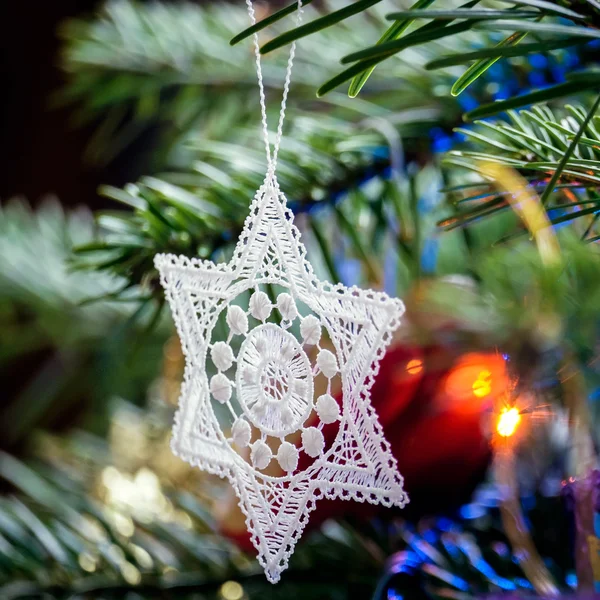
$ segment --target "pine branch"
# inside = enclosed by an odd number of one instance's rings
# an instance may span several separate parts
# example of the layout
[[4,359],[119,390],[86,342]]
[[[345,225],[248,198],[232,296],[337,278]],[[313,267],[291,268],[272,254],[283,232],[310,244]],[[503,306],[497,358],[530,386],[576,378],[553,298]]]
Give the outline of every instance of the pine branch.
[[[531,109],[509,112],[508,120],[476,122],[474,128],[459,128],[459,132],[465,135],[472,149],[450,151],[443,161],[448,165],[479,173],[479,165],[484,162],[492,161],[517,170],[527,177],[532,188],[545,199],[550,198],[547,208],[550,222],[557,225],[569,221],[577,226],[586,216],[600,210],[595,199],[589,199],[586,195],[600,188],[600,117],[588,118],[587,112],[581,105],[567,105],[561,110],[551,110],[547,105],[535,105]],[[493,185],[482,180],[477,186],[474,193],[468,189],[459,189],[452,193],[454,199],[462,208],[458,215],[441,223],[444,228],[450,229],[480,220],[490,214],[496,214],[510,207],[506,197],[497,193]]]
[[[180,157],[179,146],[189,131],[201,132],[208,140],[227,138],[234,114],[237,127],[257,123],[256,82],[248,42],[231,47],[227,42],[248,20],[244,7],[186,4],[136,4],[127,0],[113,0],[106,4],[98,18],[90,21],[74,20],[67,22],[61,30],[64,41],[62,60],[68,83],[56,100],[75,105],[78,121],[96,123],[96,134],[90,142],[86,159],[97,162],[109,161],[145,132],[152,131],[156,150],[147,152],[153,158],[143,168],[145,172],[154,172],[172,166],[173,157]],[[414,32],[415,17],[405,17],[390,24],[386,17],[396,5],[382,1],[350,22],[345,21],[321,31],[300,46],[295,63],[290,111],[310,108],[349,121],[376,116],[387,116],[406,109],[435,110],[437,123],[445,127],[457,124],[463,108],[447,94],[462,73],[454,66],[437,68],[436,72],[427,72],[425,67],[449,52],[468,61],[474,47],[490,48],[498,41],[493,34],[474,31],[469,24],[463,34],[438,37],[447,25],[465,28],[464,19],[455,19],[456,23],[433,20]],[[317,105],[314,101],[315,89],[338,70],[337,62],[363,45],[365,39],[378,39],[383,31],[388,31],[382,41],[406,44],[409,60],[386,61],[385,68],[369,75],[369,85],[364,88],[366,72],[352,82],[354,96],[361,87],[362,102],[350,102],[340,94],[330,94]],[[268,106],[276,112],[285,68],[285,51],[264,57],[263,68],[269,99]],[[478,103],[493,100],[485,83],[486,73],[495,59],[483,59],[476,67],[477,77],[468,76],[468,89]],[[510,56],[519,58],[527,53],[513,54],[522,44],[514,45],[510,36],[503,48]],[[523,80],[532,66],[514,63],[513,73]],[[343,4],[335,0],[328,0],[324,11],[333,12]],[[281,32],[286,20],[279,20],[269,28],[269,33]],[[548,51],[566,46],[565,40],[548,42]],[[321,14],[308,5],[305,18],[310,19]],[[389,95],[390,83],[401,93]],[[424,39],[422,33],[427,33],[428,43],[411,43]],[[416,3],[422,7],[428,6],[430,0]],[[574,35],[571,39],[575,45],[581,40]],[[461,81],[460,92],[467,88]]]
[[[521,38],[531,32],[541,35],[548,51],[554,50],[557,35],[574,40],[573,44],[584,43],[590,38],[597,38],[600,24],[600,12],[596,2],[557,3],[540,0],[504,1],[500,4],[513,4],[513,7],[472,10],[480,0],[474,0],[453,11],[428,7],[432,2],[417,1],[409,10],[388,13],[385,18],[396,23],[390,27],[381,29],[378,43],[360,51],[354,51],[342,58],[342,63],[355,63],[350,67],[320,86],[318,94],[323,95],[352,79],[349,94],[353,97],[359,93],[377,65],[400,53],[446,35],[453,36],[464,35],[465,31],[481,28],[493,31],[505,30],[517,32]],[[267,53],[304,37],[334,29],[351,17],[380,6],[379,0],[367,0],[336,10],[335,4],[322,15],[306,23],[277,35],[261,48],[261,52]],[[454,87],[457,94],[462,92],[502,56],[525,56],[527,49],[520,53],[514,47],[510,36],[499,45],[507,47],[508,52],[493,61],[481,59],[473,65],[467,82]],[[268,17],[235,37],[235,42],[243,39],[252,31],[259,31],[293,10],[292,5],[279,14]],[[427,19],[431,22],[417,30],[406,31],[417,19]],[[463,63],[470,60],[469,53],[464,53]],[[440,63],[436,61],[431,68],[439,68]],[[455,55],[455,59],[460,60],[460,55]]]
[[546,188],[540,198],[541,205],[544,205],[553,191],[561,176],[565,169],[569,166],[569,162],[582,137],[595,115],[600,105],[600,95],[598,97],[588,112],[583,120],[578,123],[577,131],[572,134],[570,142],[559,163],[553,170],[553,174]]

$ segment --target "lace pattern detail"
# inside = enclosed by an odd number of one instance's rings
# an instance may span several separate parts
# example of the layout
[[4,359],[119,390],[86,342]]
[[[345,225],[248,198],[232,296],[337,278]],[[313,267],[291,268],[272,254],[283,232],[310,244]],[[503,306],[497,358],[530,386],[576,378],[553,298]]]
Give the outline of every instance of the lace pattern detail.
[[[402,507],[408,500],[395,461],[368,396],[381,359],[404,310],[402,302],[383,293],[318,281],[306,256],[305,247],[274,176],[271,172],[255,196],[231,262],[220,264],[170,255],[157,255],[155,259],[186,357],[184,381],[173,432],[172,449],[179,457],[211,473],[228,478],[235,490],[260,562],[270,582],[278,582],[318,498],[341,498]],[[343,390],[341,406],[333,396],[336,388]]]

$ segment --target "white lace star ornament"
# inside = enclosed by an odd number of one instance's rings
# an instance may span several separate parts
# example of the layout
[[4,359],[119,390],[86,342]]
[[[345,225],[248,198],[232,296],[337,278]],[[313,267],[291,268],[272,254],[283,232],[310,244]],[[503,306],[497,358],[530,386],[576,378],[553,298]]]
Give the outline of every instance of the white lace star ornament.
[[[231,262],[220,264],[170,255],[157,255],[155,260],[178,330],[187,362],[171,447],[178,456],[210,473],[228,478],[235,490],[260,562],[270,582],[277,582],[318,498],[341,498],[402,507],[408,501],[395,461],[370,402],[369,393],[381,359],[404,310],[403,303],[382,293],[317,281],[274,175],[270,173],[255,197]],[[332,384],[342,388],[342,406],[333,398]]]

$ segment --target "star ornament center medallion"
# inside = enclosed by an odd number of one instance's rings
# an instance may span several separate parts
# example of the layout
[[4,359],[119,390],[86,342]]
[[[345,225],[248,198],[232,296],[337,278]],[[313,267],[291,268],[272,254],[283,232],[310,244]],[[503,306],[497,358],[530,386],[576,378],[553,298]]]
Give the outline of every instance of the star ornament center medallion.
[[[378,292],[320,282],[314,275],[292,215],[274,177],[268,178],[258,190],[230,263],[217,264],[176,255],[157,255],[155,259],[186,357],[185,375],[173,432],[172,449],[178,456],[203,470],[229,479],[234,488],[260,562],[270,582],[277,583],[319,498],[341,498],[402,507],[408,502],[402,479],[370,401],[370,392],[379,364],[404,311],[403,302]],[[343,391],[341,404],[334,397],[335,389]]]

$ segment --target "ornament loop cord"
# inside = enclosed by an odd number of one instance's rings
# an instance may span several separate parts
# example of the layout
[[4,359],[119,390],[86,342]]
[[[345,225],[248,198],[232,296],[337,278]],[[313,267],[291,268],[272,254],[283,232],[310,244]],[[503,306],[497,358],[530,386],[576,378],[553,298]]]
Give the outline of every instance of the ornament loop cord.
[[[257,74],[259,89],[261,112],[262,132],[266,150],[268,170],[267,175],[267,180],[273,181],[277,163],[278,154],[281,142],[286,108],[296,47],[296,42],[292,43],[287,65],[282,98],[275,141],[272,153],[269,139],[265,93],[261,64],[260,49],[257,32],[253,36]],[[253,5],[252,0],[246,0],[248,12],[253,26],[256,22],[256,17]],[[302,0],[298,0],[298,7],[296,19],[296,26],[300,24],[303,12]]]

